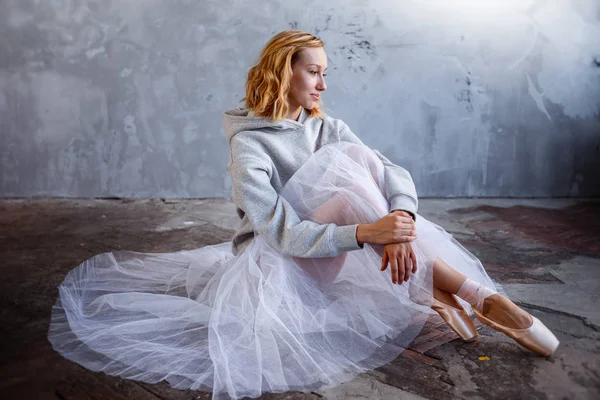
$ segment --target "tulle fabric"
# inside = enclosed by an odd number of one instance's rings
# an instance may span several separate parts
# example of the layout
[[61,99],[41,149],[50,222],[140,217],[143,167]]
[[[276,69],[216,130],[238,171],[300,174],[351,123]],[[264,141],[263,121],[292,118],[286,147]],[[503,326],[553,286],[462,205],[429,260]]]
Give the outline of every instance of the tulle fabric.
[[[90,369],[125,378],[154,383],[165,380],[175,388],[213,391],[213,398],[257,397],[263,392],[308,391],[343,382],[366,370],[378,367],[396,358],[420,331],[429,313],[432,300],[432,263],[438,257],[473,280],[494,287],[481,263],[440,227],[417,216],[417,240],[411,243],[418,261],[417,272],[403,285],[392,285],[389,270],[380,272],[382,248],[366,244],[363,249],[328,258],[306,259],[284,255],[272,248],[263,237],[257,236],[242,253],[232,256],[230,243],[171,253],[153,254],[122,251],[97,255],[71,271],[59,287],[59,297],[53,309],[49,337],[53,347],[65,357]],[[383,165],[369,147],[339,143],[321,148],[289,180],[281,194],[294,208],[302,219],[341,225],[376,221],[388,212],[385,190]]]

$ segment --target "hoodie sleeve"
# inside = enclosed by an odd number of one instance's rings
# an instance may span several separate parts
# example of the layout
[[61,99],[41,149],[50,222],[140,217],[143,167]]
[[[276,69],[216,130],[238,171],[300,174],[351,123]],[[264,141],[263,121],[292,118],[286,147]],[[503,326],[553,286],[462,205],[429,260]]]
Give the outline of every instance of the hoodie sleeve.
[[[415,220],[418,207],[418,200],[415,186],[413,181],[409,172],[403,168],[394,164],[377,150],[372,149],[377,156],[382,162],[384,166],[384,178],[385,182],[387,199],[390,205],[390,211],[401,210],[411,213]],[[363,145],[362,141],[356,136],[344,122],[340,121],[339,132],[339,141],[348,142]]]
[[278,194],[270,182],[271,167],[270,163],[262,153],[253,146],[249,146],[234,138],[230,143],[231,149],[231,158],[228,168],[232,182],[232,192],[233,200],[250,220],[255,231],[264,238],[272,247],[285,254],[300,257],[311,258],[335,256],[346,251],[357,250],[361,248],[357,243],[356,234],[357,225],[338,226],[334,224],[319,224],[306,220],[301,221],[291,205],[283,197]]

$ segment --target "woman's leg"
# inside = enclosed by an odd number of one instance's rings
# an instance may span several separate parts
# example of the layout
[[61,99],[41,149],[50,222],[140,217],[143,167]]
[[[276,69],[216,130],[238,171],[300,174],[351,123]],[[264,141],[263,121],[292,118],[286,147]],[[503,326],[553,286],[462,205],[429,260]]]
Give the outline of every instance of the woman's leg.
[[[489,318],[505,326],[517,329],[522,328],[526,328],[532,323],[528,313],[520,308],[509,299],[497,293],[492,288],[482,287],[485,296],[482,300],[480,312]],[[434,287],[453,294],[460,294],[463,283],[475,285],[477,288],[478,283],[472,281],[466,282],[467,277],[455,270],[439,258],[434,262],[433,279],[433,283]],[[463,299],[472,302],[473,296],[466,296],[462,295]]]
[[467,277],[459,272],[452,268],[441,259],[437,258],[433,265],[433,285],[439,289],[454,294],[456,294]]
[[[453,296],[449,293],[454,293],[458,296],[472,305],[474,313],[480,321],[494,329],[504,333],[515,340],[522,346],[543,356],[549,356],[554,353],[559,345],[559,341],[551,331],[539,320],[520,308],[507,298],[487,287],[466,277],[455,270],[438,258],[434,263],[433,275],[434,279],[434,304],[432,308],[442,316],[458,334],[462,332],[459,328],[464,327],[465,337],[477,337],[472,321],[466,319],[466,314],[455,309],[448,300],[444,301],[444,297]],[[443,297],[439,295],[439,290],[446,290]]]
[[[326,287],[332,283],[337,277],[341,271],[346,259],[347,253],[343,253],[335,257],[317,258],[303,258],[295,257],[296,261],[309,276],[320,286]],[[334,196],[314,210],[310,216],[310,220],[321,223],[334,223],[338,225],[347,225],[345,213],[349,206],[339,197],[335,195]]]

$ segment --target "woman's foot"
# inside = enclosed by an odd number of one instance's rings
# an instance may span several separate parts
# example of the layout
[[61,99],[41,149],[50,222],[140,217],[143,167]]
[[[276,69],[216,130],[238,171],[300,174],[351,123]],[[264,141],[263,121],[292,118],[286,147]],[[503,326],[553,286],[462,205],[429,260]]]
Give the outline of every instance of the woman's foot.
[[526,329],[532,325],[532,318],[530,314],[520,308],[509,299],[497,293],[484,299],[483,306],[481,311],[484,316],[502,325],[512,329]]
[[474,281],[467,279],[456,294],[473,305],[473,311],[478,319],[487,326],[504,333],[526,348],[544,356],[549,356],[555,351],[559,344],[558,340],[546,326],[539,320],[520,308],[509,299]]
[[464,309],[452,294],[435,287],[433,288],[434,296],[434,300],[431,308],[436,311],[461,339],[465,341],[471,341],[478,337],[478,334],[474,323]]

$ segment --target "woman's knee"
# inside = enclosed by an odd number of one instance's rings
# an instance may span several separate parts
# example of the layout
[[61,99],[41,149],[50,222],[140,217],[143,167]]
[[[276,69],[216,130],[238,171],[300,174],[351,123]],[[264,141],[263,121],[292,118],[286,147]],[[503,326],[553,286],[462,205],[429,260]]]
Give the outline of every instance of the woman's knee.
[[346,212],[345,211],[348,207],[348,202],[335,193],[334,195],[313,211],[311,215],[311,220],[320,223],[333,223],[337,225],[343,225],[348,224]]

